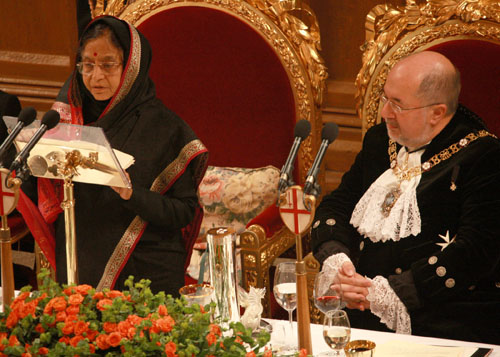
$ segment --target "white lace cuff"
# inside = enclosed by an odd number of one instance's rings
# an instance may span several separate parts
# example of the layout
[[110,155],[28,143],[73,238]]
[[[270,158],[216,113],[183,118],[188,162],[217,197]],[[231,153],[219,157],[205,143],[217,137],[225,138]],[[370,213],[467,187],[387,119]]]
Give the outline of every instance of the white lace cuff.
[[332,255],[329,257],[324,261],[322,270],[325,271],[334,271],[338,272],[339,268],[341,267],[343,263],[347,261],[351,262],[350,258],[344,253],[339,253]]
[[367,298],[370,302],[370,308],[373,314],[380,318],[380,321],[386,325],[390,329],[402,334],[411,334],[411,320],[406,308],[389,284],[388,280],[381,276],[377,276],[372,280],[372,284],[368,289],[368,293]]

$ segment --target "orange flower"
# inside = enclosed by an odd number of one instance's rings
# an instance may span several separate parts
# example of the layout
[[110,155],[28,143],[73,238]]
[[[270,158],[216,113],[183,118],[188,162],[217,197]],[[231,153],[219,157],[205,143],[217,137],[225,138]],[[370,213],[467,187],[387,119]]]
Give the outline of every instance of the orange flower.
[[164,316],[168,314],[168,311],[166,306],[164,305],[160,305],[158,308],[158,313],[160,316]]
[[42,348],[39,348],[38,353],[40,355],[47,355],[49,351],[48,348],[44,347],[40,347]]
[[93,344],[89,344],[89,349],[92,354],[96,353],[95,352],[95,345]]
[[235,343],[243,344],[243,341],[240,336],[236,336],[235,341]]
[[68,335],[73,334],[74,332],[75,323],[72,321],[66,321],[61,331],[63,334]]
[[84,337],[80,335],[81,336],[75,336],[70,339],[70,345],[74,347],[76,347],[79,341],[83,340],[84,338]]
[[170,316],[166,316],[166,317],[156,320],[157,327],[158,326],[161,330],[163,332],[170,332],[175,324],[175,323],[174,319]]
[[134,337],[136,333],[136,328],[134,327],[130,327],[132,328],[129,328],[127,332],[127,336],[125,336],[129,339],[133,339],[133,337]]
[[75,293],[76,289],[74,286],[69,286],[71,287],[68,287],[63,291],[65,295],[69,296]]
[[6,327],[10,329],[12,329],[17,323],[19,319],[19,318],[15,310],[12,310],[8,316],[7,315],[6,323]]
[[112,300],[108,299],[101,299],[97,304],[97,308],[102,311],[106,310],[106,306],[108,306],[112,305]]
[[95,299],[100,300],[104,298],[104,293],[102,292],[96,292],[93,297],[93,299]]
[[264,357],[272,357],[273,355],[272,350],[267,348],[266,346],[263,356]]
[[108,335],[104,334],[101,334],[97,336],[96,343],[98,348],[102,350],[105,350],[109,348],[110,346],[107,339]]
[[35,331],[39,332],[37,333],[41,333],[45,332],[45,330],[41,324],[39,322],[35,328]]
[[60,338],[59,341],[60,342],[66,344],[66,345],[70,345],[70,337],[68,336],[64,336]]
[[28,352],[24,352],[26,353],[22,353],[21,356],[22,357],[32,357],[32,354]]
[[79,305],[83,302],[84,298],[81,294],[74,294],[69,296],[68,303],[71,305]]
[[251,352],[247,352],[245,356],[248,357],[256,357],[256,355],[254,351],[249,351]]
[[80,305],[71,305],[67,307],[66,312],[69,315],[75,315],[75,316],[79,313],[80,309]]
[[212,332],[218,336],[220,336],[222,334],[220,326],[214,324],[210,324],[209,329],[210,332]]
[[15,300],[24,300],[30,296],[30,292],[23,292],[19,294]]
[[299,357],[306,357],[308,354],[306,349],[305,348],[301,348],[303,349],[300,349],[299,353]]
[[108,322],[104,322],[103,326],[103,330],[107,333],[109,333],[117,331],[117,325],[116,323]]
[[107,292],[106,291],[105,296],[109,298],[109,299],[113,299],[117,297],[123,296],[123,293],[120,291],[116,290],[112,290]]
[[175,354],[176,350],[176,345],[174,342],[170,341],[165,346],[165,353],[167,356],[168,357],[176,357],[179,355]]
[[81,284],[83,285],[78,285],[76,288],[76,292],[84,296],[88,295],[89,290],[93,289],[91,288],[93,287],[87,284]]
[[61,322],[66,320],[67,316],[66,312],[64,311],[60,311],[59,313],[58,311],[55,318],[56,322]]
[[120,332],[121,336],[126,337],[128,333],[128,330],[132,327],[130,323],[127,321],[120,321],[117,326],[117,331]]
[[206,336],[206,339],[209,345],[210,346],[216,342],[217,338],[215,334],[211,332]]
[[89,329],[85,333],[86,336],[91,342],[94,341],[98,333],[98,331]]
[[122,339],[122,337],[120,333],[115,331],[108,335],[107,341],[110,346],[115,347],[119,345]]
[[60,296],[61,297],[56,297],[52,298],[50,302],[48,303],[52,302],[53,309],[57,311],[63,311],[66,309],[67,305],[66,299],[64,297]]
[[129,315],[126,320],[127,321],[132,325],[139,325],[143,319],[140,317],[134,314],[130,315]]
[[84,321],[77,321],[74,327],[74,331],[75,335],[83,335],[88,329],[89,323]]
[[16,336],[15,335],[11,335],[8,340],[9,347],[10,346],[18,345],[20,344]]

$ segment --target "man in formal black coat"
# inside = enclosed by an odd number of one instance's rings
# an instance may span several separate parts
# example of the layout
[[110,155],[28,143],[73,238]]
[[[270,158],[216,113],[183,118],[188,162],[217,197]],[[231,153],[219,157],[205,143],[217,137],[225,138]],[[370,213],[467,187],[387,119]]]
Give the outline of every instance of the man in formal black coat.
[[338,189],[324,197],[316,212],[312,230],[312,244],[314,255],[322,264],[322,269],[338,271],[335,287],[341,286],[343,299],[354,327],[492,343],[500,343],[500,141],[489,132],[479,117],[458,103],[460,88],[460,74],[449,60],[436,52],[424,51],[402,59],[389,72],[381,98],[383,123],[368,130],[364,138],[363,147],[350,170],[345,174]]

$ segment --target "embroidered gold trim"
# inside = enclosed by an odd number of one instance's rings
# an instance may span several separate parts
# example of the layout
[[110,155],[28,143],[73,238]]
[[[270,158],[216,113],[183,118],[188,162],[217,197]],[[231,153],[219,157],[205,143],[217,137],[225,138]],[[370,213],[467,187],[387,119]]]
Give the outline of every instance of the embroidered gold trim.
[[482,130],[477,133],[470,133],[456,143],[451,144],[449,147],[444,149],[430,158],[430,159],[418,166],[415,166],[408,169],[401,169],[397,163],[397,151],[396,142],[389,138],[389,145],[388,152],[392,168],[395,175],[399,181],[409,180],[414,177],[418,176],[423,172],[429,171],[433,167],[441,162],[450,158],[462,149],[466,147],[471,143],[476,140],[483,137],[489,136],[497,138],[494,134],[492,134],[485,130]]
[[141,48],[140,37],[137,31],[134,27],[127,23],[129,27],[131,33],[132,41],[132,52],[129,59],[129,67],[126,73],[122,84],[116,96],[108,109],[108,112],[124,99],[124,98],[130,91],[138,75],[140,70]]
[[[111,288],[112,283],[120,268],[138,238],[146,223],[142,218],[136,216],[133,220],[116,246],[107,263],[100,281],[96,289],[100,291],[106,288]],[[197,153],[206,149],[201,140],[193,140],[183,147],[176,159],[167,166],[154,181],[150,189],[151,191],[160,193],[170,185],[172,180],[187,166],[189,160]]]

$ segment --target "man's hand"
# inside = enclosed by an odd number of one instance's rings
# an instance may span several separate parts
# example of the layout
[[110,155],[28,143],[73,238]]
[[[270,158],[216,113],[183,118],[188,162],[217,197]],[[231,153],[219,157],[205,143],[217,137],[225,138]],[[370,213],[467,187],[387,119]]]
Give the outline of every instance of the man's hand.
[[371,285],[371,281],[356,272],[355,268],[351,262],[344,262],[338,272],[337,280],[334,286],[336,290],[340,287],[342,298],[348,308],[361,310],[370,309],[370,302],[365,298],[368,294],[368,289]]

